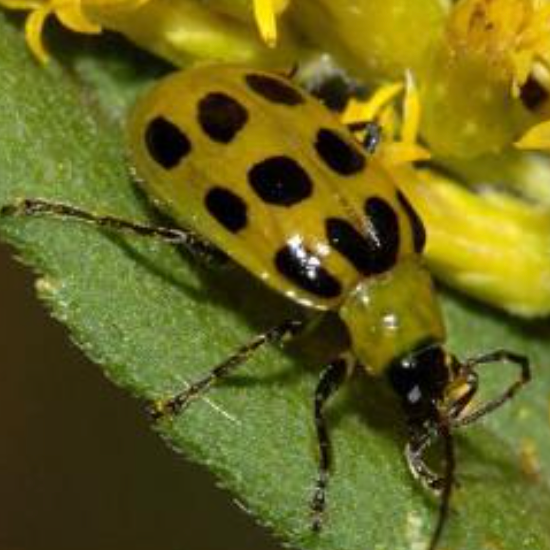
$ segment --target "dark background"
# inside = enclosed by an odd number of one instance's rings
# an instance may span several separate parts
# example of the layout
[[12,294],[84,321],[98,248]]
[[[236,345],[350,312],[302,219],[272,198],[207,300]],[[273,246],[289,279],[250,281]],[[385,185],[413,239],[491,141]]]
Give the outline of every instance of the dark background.
[[157,550],[248,550],[276,550],[280,546],[232,502],[231,496],[215,487],[214,479],[205,470],[189,463],[169,450],[150,429],[141,405],[106,380],[98,367],[92,364],[71,344],[64,328],[50,318],[35,296],[30,272],[11,258],[8,247],[1,245],[0,253],[0,550]]

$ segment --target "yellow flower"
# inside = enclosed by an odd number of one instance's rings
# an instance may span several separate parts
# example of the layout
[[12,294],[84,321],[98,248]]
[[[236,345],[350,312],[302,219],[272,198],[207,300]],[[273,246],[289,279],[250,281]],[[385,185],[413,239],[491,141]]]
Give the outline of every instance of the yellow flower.
[[[26,21],[25,29],[27,42],[31,50],[38,59],[44,63],[49,59],[42,40],[43,29],[46,19],[51,15],[55,15],[64,26],[76,32],[91,34],[101,33],[102,28],[119,30],[133,38],[133,35],[143,36],[142,21],[134,18],[137,10],[145,4],[159,4],[158,0],[0,0],[0,5],[10,9],[30,11]],[[273,47],[277,44],[277,28],[276,19],[286,8],[291,0],[253,0],[254,17],[261,36],[268,46]],[[198,18],[199,24],[204,22],[204,7],[181,0],[181,14],[186,15],[191,9],[192,15],[199,14]],[[160,7],[153,6],[152,14],[173,15],[178,13],[178,4],[163,3]],[[147,18],[147,26],[152,27],[150,36],[157,37],[161,29],[155,29],[157,25],[161,28],[164,21],[162,17],[158,20]],[[154,50],[158,41],[154,37],[148,47]],[[163,48],[157,45],[156,49],[163,53],[170,50],[170,47]],[[196,20],[193,16],[189,21],[189,27],[194,27]],[[226,34],[231,35],[232,30],[228,21]],[[239,35],[235,42],[243,41],[244,51],[247,46]],[[212,23],[212,31],[217,33],[216,24]],[[168,58],[177,56],[167,54]],[[170,41],[170,37],[165,37],[166,41]],[[183,35],[187,35],[183,27]],[[126,15],[127,21],[123,21]]]
[[102,28],[86,17],[83,12],[80,0],[0,0],[0,5],[10,9],[30,11],[25,23],[25,31],[27,43],[34,54],[43,64],[48,60],[48,55],[42,41],[42,34],[45,21],[51,15],[55,15],[64,26],[76,32],[91,34],[100,33]]
[[[461,0],[452,10],[448,26],[448,36],[455,55],[478,56],[489,66],[492,76],[510,83],[512,92],[515,97],[519,96],[522,87],[531,76],[543,92],[550,93],[550,3],[546,0]],[[550,121],[544,120],[529,127],[514,144],[517,148],[550,152]]]
[[[550,311],[550,260],[549,256],[550,214],[546,207],[538,207],[511,195],[495,190],[476,193],[463,187],[460,182],[439,172],[432,167],[417,168],[413,163],[430,159],[432,155],[428,149],[418,144],[418,133],[421,108],[419,96],[412,75],[408,73],[404,83],[392,83],[381,86],[366,100],[351,99],[341,117],[345,124],[352,125],[374,119],[381,125],[383,140],[375,154],[404,191],[420,214],[427,228],[426,260],[431,270],[446,283],[482,300],[524,317],[547,315]],[[402,105],[397,104],[398,97],[404,93]],[[360,141],[364,136],[360,131],[357,136]],[[550,122],[546,131],[550,135]],[[521,261],[517,260],[520,250]]]
[[550,65],[550,4],[545,0],[462,0],[456,4],[449,21],[448,32],[451,44],[458,53],[467,53],[483,56],[500,77],[510,81],[514,95],[518,95],[521,87],[527,80],[536,64],[543,64],[547,70]]
[[[344,124],[353,126],[355,124],[367,121],[377,121],[381,128],[383,139],[377,154],[384,163],[394,165],[430,159],[431,155],[429,151],[418,143],[419,124],[421,115],[419,94],[411,72],[407,72],[405,83],[391,83],[381,86],[366,100],[351,99],[343,113],[341,119]],[[403,102],[400,115],[398,107],[395,103],[396,98],[404,92]],[[364,131],[358,131],[357,136],[360,141],[364,138]],[[401,122],[397,121],[401,115]]]
[[[374,119],[382,128],[382,139],[376,155],[407,194],[425,222],[428,236],[425,260],[441,280],[498,307],[525,316],[550,314],[550,195],[545,184],[550,176],[549,163],[539,155],[529,155],[517,149],[550,149],[550,107],[550,0],[459,0],[453,3],[437,0],[393,1],[354,0],[353,12],[335,0],[304,0],[293,3],[284,20],[279,16],[289,7],[290,0],[39,0],[0,0],[0,6],[30,11],[26,26],[27,40],[35,55],[44,61],[47,55],[41,40],[45,19],[52,14],[73,31],[90,33],[108,29],[118,31],[138,45],[178,65],[214,60],[281,69],[328,52],[339,67],[346,66],[363,84],[376,90],[367,100],[351,100],[343,114],[343,123],[354,125]],[[522,102],[525,83],[535,80],[547,97],[542,108],[531,109]],[[483,194],[466,188],[484,182]],[[511,196],[501,190],[506,184],[515,191]],[[500,191],[486,189],[493,182],[500,184]],[[535,200],[523,201],[521,194]]]

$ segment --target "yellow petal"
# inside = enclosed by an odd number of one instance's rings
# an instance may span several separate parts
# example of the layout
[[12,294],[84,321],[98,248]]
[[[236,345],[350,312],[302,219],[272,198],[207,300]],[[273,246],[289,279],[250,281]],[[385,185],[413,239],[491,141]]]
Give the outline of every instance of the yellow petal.
[[406,75],[406,82],[405,95],[403,109],[403,121],[401,135],[402,142],[413,144],[417,141],[420,119],[420,101],[418,91],[413,78],[412,74],[409,70]]
[[538,124],[532,127],[518,140],[514,144],[518,149],[541,150],[550,152],[550,120]]
[[378,122],[383,130],[382,135],[384,141],[388,141],[395,140],[398,133],[400,123],[398,119],[398,115],[393,104],[389,104],[382,109],[377,117]]
[[429,150],[415,143],[403,142],[393,142],[383,145],[380,151],[380,159],[385,164],[394,166],[419,161],[427,160],[431,158],[431,154]]
[[43,44],[42,39],[43,26],[47,17],[52,13],[50,5],[46,4],[31,12],[27,17],[25,24],[25,36],[30,49],[40,62],[44,64],[48,62],[48,54]]
[[77,32],[91,34],[96,34],[101,32],[101,26],[90,20],[82,11],[80,2],[70,3],[64,1],[62,6],[58,7],[54,5],[55,13],[62,24],[71,30]]
[[380,110],[395,98],[403,89],[403,83],[391,83],[382,86],[376,90],[374,94],[366,101],[353,98],[349,101],[341,117],[344,124],[350,124],[358,122],[363,122],[375,119]]
[[275,8],[273,0],[254,0],[254,14],[256,22],[263,40],[269,47],[273,47],[276,45],[277,37],[277,26]]

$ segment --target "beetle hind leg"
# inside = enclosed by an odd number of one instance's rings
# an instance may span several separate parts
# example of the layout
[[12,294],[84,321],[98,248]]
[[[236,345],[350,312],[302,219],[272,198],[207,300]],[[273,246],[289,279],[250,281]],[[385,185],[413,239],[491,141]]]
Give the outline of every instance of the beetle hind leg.
[[0,217],[48,217],[58,219],[67,219],[99,227],[114,232],[130,234],[138,236],[154,238],[169,244],[182,246],[194,255],[210,263],[220,263],[227,259],[226,255],[196,232],[185,228],[173,228],[143,224],[139,222],[124,219],[109,215],[103,215],[92,212],[64,203],[40,199],[22,199],[0,207]]
[[326,506],[326,497],[331,465],[331,450],[330,439],[324,409],[328,401],[336,392],[353,368],[354,364],[350,357],[343,355],[332,362],[325,368],[320,377],[315,391],[314,404],[314,416],[319,453],[318,474],[310,506],[312,517],[312,530],[316,532],[320,531]]

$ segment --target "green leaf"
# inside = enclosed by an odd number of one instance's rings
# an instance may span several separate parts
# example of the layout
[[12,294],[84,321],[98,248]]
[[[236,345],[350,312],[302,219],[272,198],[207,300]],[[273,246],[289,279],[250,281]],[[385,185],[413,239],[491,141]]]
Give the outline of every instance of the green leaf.
[[[320,365],[331,357],[340,342],[330,321],[285,351],[266,349],[253,358],[239,373],[159,431],[175,449],[212,470],[260,522],[271,527],[289,546],[320,550],[422,549],[432,530],[438,503],[410,478],[401,453],[406,434],[398,405],[384,383],[358,374],[335,400],[330,413],[335,461],[329,496],[329,511],[324,532],[316,537],[309,530],[308,502],[316,472],[316,449],[311,410],[312,393]],[[3,220],[0,231],[38,275],[37,290],[54,315],[68,326],[73,339],[116,383],[145,399],[170,394],[224,358],[253,335],[298,311],[237,267],[221,271],[197,266],[189,257],[160,243],[113,235],[73,223],[37,218]],[[120,49],[116,40],[91,52],[66,55],[64,69],[53,63],[45,69],[28,56],[20,31],[0,16],[0,202],[4,204],[22,196],[61,200],[96,211],[133,219],[155,221],[155,215],[129,181],[121,128],[126,107],[161,68],[147,68],[148,58]],[[452,349],[463,356],[504,346],[528,354],[534,362],[534,381],[519,397],[478,426],[464,431],[458,438],[460,488],[456,492],[452,517],[445,538],[445,547],[466,550],[550,550],[549,425],[550,367],[547,363],[550,330],[547,323],[522,323],[452,295],[444,299]],[[516,374],[511,368],[494,366],[483,375],[484,396],[502,390]]]

